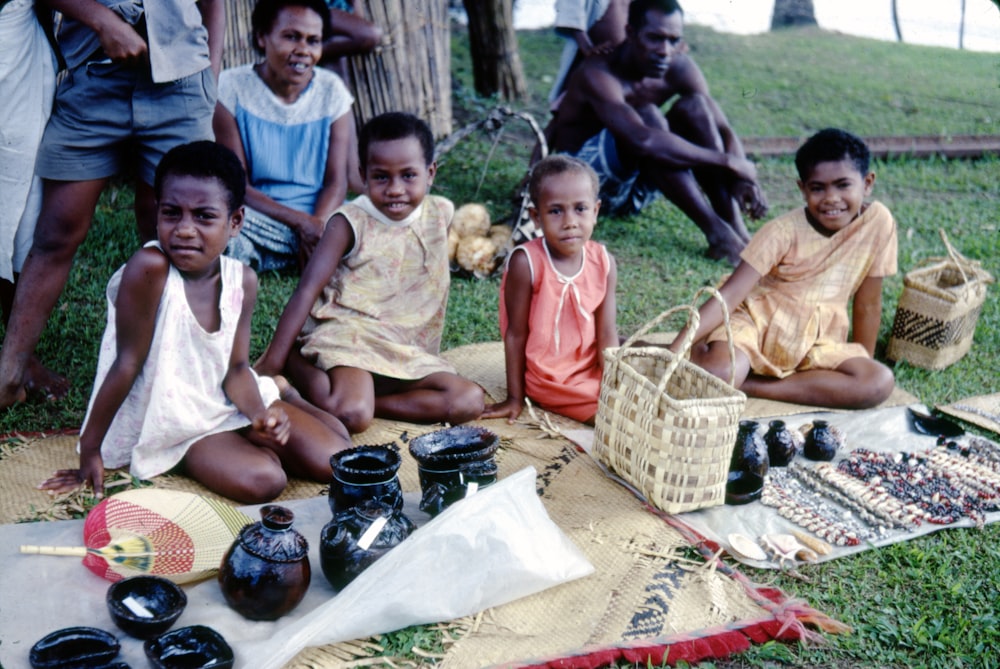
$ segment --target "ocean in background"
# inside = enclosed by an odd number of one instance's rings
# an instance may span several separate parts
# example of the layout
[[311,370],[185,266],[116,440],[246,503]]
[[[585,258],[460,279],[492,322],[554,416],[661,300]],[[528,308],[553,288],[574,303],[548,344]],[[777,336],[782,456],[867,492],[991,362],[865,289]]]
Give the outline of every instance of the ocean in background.
[[[958,48],[962,0],[897,0],[901,32],[904,43]],[[891,12],[891,0],[814,0],[815,14],[820,27],[827,30],[888,41],[896,41]],[[740,34],[755,34],[769,31],[774,2],[770,0],[687,0],[682,2],[686,22],[709,26],[719,31]],[[968,50],[1000,53],[1000,10],[989,0],[966,0],[963,47]],[[519,29],[536,29],[552,26],[555,18],[554,0],[514,0],[515,27]]]

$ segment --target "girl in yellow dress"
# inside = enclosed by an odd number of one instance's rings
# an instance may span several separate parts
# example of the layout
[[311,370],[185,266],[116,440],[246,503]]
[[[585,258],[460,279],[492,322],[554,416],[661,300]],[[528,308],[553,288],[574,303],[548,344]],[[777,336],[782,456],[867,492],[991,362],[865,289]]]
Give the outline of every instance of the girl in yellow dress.
[[407,113],[388,113],[370,120],[359,136],[359,156],[366,194],[343,206],[331,217],[292,297],[283,312],[270,345],[256,367],[262,374],[284,371],[307,399],[341,419],[353,434],[365,430],[375,416],[422,423],[460,423],[480,417],[484,404],[482,388],[459,376],[439,352],[450,283],[446,237],[455,207],[448,199],[427,194],[437,169],[433,159],[433,137],[425,122]]
[[[840,129],[825,129],[811,137],[796,153],[797,181],[806,205],[764,224],[741,254],[741,262],[720,289],[730,311],[736,350],[736,386],[753,397],[840,408],[869,408],[885,400],[894,388],[893,372],[873,358],[881,316],[883,278],[897,272],[897,236],[895,220],[882,203],[864,201],[872,192],[876,174],[869,170],[870,152],[862,140]],[[701,320],[691,357],[694,362],[723,379],[729,379],[730,361],[719,303],[713,299],[701,307]],[[670,345],[674,351],[680,347],[681,335]]]

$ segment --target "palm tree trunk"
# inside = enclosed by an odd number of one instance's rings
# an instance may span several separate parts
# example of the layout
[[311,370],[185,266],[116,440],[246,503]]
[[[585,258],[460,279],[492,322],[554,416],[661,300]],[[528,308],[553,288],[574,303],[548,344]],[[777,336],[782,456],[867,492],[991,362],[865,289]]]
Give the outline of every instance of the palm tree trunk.
[[517,100],[526,97],[526,85],[517,45],[517,40],[513,25],[513,0],[462,0],[467,15],[473,70],[474,86],[478,94],[487,97],[498,94],[505,100]]
[[966,12],[966,0],[961,0],[961,14],[959,30],[959,49],[964,49],[964,32]]
[[903,42],[898,12],[898,7],[897,0],[892,0],[891,5],[892,19],[897,41],[899,42]]

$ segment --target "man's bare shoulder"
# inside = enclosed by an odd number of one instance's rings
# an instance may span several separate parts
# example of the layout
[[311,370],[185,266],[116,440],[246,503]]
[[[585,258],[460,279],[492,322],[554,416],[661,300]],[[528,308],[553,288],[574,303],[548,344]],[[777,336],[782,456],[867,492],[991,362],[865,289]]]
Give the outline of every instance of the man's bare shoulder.
[[573,74],[567,89],[579,92],[582,97],[605,97],[609,95],[622,95],[626,83],[623,78],[614,72],[610,63],[610,55],[596,55],[585,59]]
[[606,126],[598,110],[604,110],[627,104],[625,88],[620,80],[613,74],[605,57],[590,57],[574,71],[547,131],[551,147],[555,150],[573,152],[579,149],[583,142]]
[[672,60],[664,78],[666,83],[675,94],[699,93],[708,93],[708,88],[706,80],[702,72],[693,59],[687,54],[677,54]]

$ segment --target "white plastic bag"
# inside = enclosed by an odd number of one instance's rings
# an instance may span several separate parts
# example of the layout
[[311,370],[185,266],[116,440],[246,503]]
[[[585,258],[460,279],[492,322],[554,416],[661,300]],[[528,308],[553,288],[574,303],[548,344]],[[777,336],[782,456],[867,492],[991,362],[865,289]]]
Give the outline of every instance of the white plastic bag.
[[452,506],[372,565],[338,595],[281,630],[283,641],[279,649],[272,643],[263,644],[258,653],[249,642],[241,647],[242,657],[254,657],[254,666],[263,669],[278,669],[306,646],[317,646],[366,637],[411,626],[451,620],[479,612],[592,573],[594,569],[583,554],[550,519],[536,493],[536,471],[528,467]]

